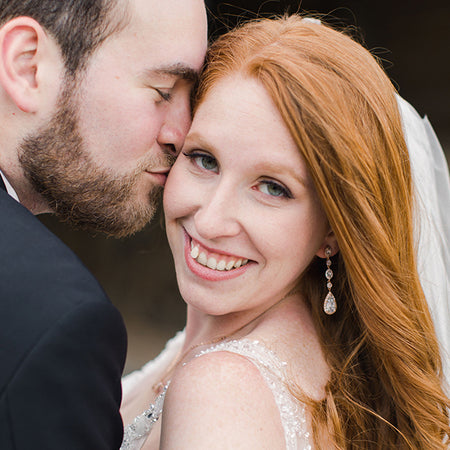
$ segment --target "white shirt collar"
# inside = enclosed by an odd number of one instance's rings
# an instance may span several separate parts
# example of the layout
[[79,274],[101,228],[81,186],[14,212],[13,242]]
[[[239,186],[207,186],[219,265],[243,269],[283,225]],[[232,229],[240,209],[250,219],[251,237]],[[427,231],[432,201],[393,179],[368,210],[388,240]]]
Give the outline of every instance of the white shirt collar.
[[7,193],[18,202],[20,203],[18,196],[14,189],[0,169],[0,175],[6,187]]

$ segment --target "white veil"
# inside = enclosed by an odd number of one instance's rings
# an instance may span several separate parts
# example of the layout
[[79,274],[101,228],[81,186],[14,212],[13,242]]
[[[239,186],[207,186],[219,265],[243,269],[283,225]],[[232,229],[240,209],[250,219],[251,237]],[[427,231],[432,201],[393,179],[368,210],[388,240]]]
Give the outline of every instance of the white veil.
[[450,240],[450,184],[449,171],[443,151],[431,125],[426,117],[422,119],[411,105],[398,96],[398,103],[403,125],[405,137],[409,152],[416,200],[415,221],[415,232],[418,272],[434,323],[437,336],[440,344],[447,394],[450,394]]

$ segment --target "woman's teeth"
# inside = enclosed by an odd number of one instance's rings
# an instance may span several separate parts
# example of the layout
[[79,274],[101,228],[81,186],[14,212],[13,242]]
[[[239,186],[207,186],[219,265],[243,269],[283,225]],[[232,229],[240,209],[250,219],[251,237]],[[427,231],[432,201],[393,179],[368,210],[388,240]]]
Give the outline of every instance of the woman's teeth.
[[248,259],[236,258],[231,257],[227,256],[220,256],[216,254],[208,256],[206,251],[200,250],[199,246],[191,241],[191,257],[195,260],[200,264],[214,270],[222,271],[226,270],[227,271],[240,267],[248,263]]

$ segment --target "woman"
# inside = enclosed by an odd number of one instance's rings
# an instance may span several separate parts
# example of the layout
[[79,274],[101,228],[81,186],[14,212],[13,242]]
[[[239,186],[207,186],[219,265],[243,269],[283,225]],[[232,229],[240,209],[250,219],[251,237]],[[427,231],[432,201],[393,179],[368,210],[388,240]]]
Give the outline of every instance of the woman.
[[[413,232],[413,195],[409,161],[394,89],[370,53],[348,37],[314,21],[293,17],[249,23],[221,38],[210,50],[208,64],[200,85],[193,124],[184,147],[168,178],[164,199],[167,233],[174,258],[180,292],[188,306],[186,330],[174,339],[159,358],[125,383],[124,422],[132,424],[126,429],[124,448],[210,449],[407,448],[415,449],[448,448],[449,398],[445,395],[439,346],[417,272]],[[156,422],[165,400],[162,421]]]

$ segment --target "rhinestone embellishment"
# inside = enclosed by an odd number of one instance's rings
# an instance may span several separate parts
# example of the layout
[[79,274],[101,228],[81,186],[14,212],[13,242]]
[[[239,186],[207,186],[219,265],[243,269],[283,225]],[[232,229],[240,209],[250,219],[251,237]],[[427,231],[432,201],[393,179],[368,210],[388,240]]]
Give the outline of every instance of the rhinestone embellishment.
[[326,314],[331,315],[335,313],[337,309],[337,304],[334,295],[330,292],[329,292],[326,297],[324,301],[323,309]]
[[149,435],[154,425],[160,418],[162,411],[166,392],[170,382],[165,385],[165,386],[162,392],[157,397],[154,403],[150,405],[148,409],[134,419],[134,420],[131,424],[124,428],[124,435],[122,444],[119,450],[129,450],[140,449],[143,443],[141,440]]

